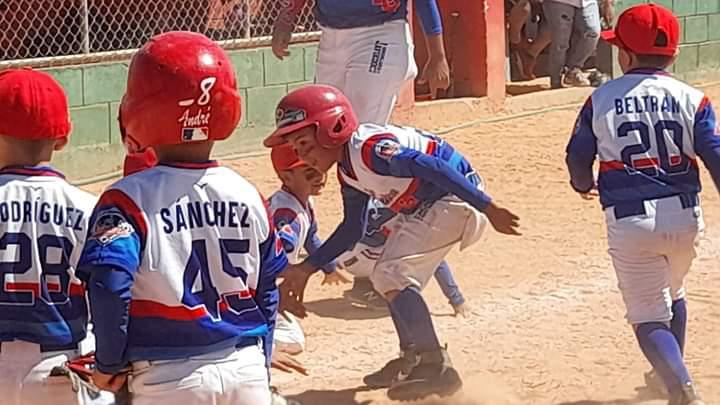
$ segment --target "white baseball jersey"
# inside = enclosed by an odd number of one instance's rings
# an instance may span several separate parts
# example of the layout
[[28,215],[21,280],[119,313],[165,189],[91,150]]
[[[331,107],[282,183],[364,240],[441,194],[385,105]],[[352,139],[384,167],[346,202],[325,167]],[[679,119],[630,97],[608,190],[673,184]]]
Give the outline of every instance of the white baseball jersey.
[[312,199],[309,199],[306,204],[301,203],[294,195],[283,189],[279,190],[270,197],[270,208],[275,226],[282,241],[290,264],[296,264],[300,262],[300,257],[301,247],[305,245],[311,226],[314,222],[313,204]]
[[79,343],[85,336],[88,317],[84,289],[81,283],[75,276],[75,268],[85,240],[88,222],[96,197],[68,184],[61,173],[47,167],[13,167],[0,170],[0,341],[22,340],[47,346],[60,346]]
[[[98,325],[96,330],[98,363],[120,364],[130,361],[186,358],[230,347],[265,336],[274,321],[276,300],[266,294],[275,290],[275,276],[286,266],[287,261],[270,222],[265,203],[254,186],[230,169],[218,166],[215,161],[204,164],[162,164],[125,178],[112,185],[101,197],[91,220],[92,233],[81,261],[81,268],[113,267],[134,274],[134,278],[115,289],[131,288],[127,342],[124,352],[110,345],[117,338],[115,326],[106,331]],[[98,300],[91,305],[118,305]]]

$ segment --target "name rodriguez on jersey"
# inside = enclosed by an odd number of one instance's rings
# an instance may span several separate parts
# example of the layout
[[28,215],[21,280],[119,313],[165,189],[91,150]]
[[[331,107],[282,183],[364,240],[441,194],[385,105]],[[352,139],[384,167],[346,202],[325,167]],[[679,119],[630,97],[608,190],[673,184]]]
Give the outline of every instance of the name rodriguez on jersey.
[[194,202],[178,203],[166,208],[160,209],[160,214],[163,224],[163,231],[167,234],[208,226],[212,227],[214,226],[235,228],[240,227],[247,228],[251,227],[248,221],[249,209],[246,203],[234,201],[217,201],[207,202],[193,201]]
[[50,203],[37,200],[35,201],[6,201],[0,202],[0,222],[5,223],[13,222],[16,223],[28,223],[32,222],[46,224],[53,224],[57,226],[63,226],[78,231],[83,231],[84,215],[83,211],[72,207],[68,207],[54,203]]

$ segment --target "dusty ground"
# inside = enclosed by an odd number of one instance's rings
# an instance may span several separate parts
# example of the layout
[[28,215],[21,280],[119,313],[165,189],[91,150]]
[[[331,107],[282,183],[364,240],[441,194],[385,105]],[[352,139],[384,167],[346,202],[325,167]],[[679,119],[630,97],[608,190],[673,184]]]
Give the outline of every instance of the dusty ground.
[[[584,201],[570,190],[564,166],[564,148],[577,111],[557,111],[491,124],[485,124],[447,134],[446,138],[467,155],[489,184],[489,191],[495,199],[521,216],[522,237],[504,237],[490,230],[481,242],[468,251],[450,253],[449,260],[460,285],[474,312],[467,320],[454,318],[437,285],[432,282],[425,293],[435,317],[436,327],[465,379],[465,392],[436,404],[652,404],[665,404],[661,400],[649,398],[643,387],[642,372],[648,368],[623,317],[624,310],[606,250],[604,220],[598,203]],[[369,391],[362,386],[361,376],[376,369],[396,354],[397,343],[388,314],[355,308],[342,299],[343,286],[326,288],[319,286],[320,275],[312,279],[307,298],[310,315],[303,323],[308,339],[308,350],[300,357],[312,374],[308,377],[275,374],[275,384],[307,405],[387,404],[383,390]],[[720,250],[720,210],[717,193],[705,172],[703,202],[708,227],[698,258],[688,279],[690,312],[687,361],[708,404],[720,403],[720,338],[720,300],[713,294],[720,289],[720,276],[717,263]],[[253,181],[267,196],[278,186],[267,157],[226,162]],[[335,184],[330,186],[319,200],[317,212],[323,234],[331,231],[339,219],[340,205]],[[711,97],[720,101],[720,86],[706,89]]]

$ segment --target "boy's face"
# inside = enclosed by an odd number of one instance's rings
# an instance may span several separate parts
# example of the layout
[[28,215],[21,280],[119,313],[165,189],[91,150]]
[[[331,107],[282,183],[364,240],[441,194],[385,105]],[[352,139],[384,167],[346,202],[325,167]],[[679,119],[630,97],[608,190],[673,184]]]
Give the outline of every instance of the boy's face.
[[318,144],[315,136],[316,128],[313,126],[309,126],[292,133],[287,136],[287,140],[293,147],[297,153],[300,159],[307,163],[314,168],[322,173],[326,173],[332,166],[336,162],[337,150],[325,148]]
[[284,185],[296,194],[315,196],[320,194],[326,183],[326,175],[312,167],[306,166],[307,165],[288,170],[282,172],[281,176]]

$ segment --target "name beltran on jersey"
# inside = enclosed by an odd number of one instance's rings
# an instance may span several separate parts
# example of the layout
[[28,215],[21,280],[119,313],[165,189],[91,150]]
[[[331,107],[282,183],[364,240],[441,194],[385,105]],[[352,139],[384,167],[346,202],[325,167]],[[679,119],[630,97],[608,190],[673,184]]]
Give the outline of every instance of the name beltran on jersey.
[[247,204],[235,201],[193,201],[184,203],[177,203],[167,208],[161,209],[160,216],[163,223],[163,231],[168,234],[207,226],[214,227],[214,226],[235,228],[240,227],[247,228],[251,226],[248,221],[249,211]]
[[614,100],[616,115],[635,113],[658,113],[656,112],[673,113],[675,114],[680,112],[680,103],[673,97],[668,95],[660,99],[658,97],[650,95],[645,95],[641,97],[629,96],[631,97],[618,98]]
[[17,223],[28,222],[33,222],[45,224],[53,224],[57,226],[62,226],[79,231],[83,231],[83,212],[77,209],[57,204],[53,204],[43,201],[38,200],[34,201],[6,201],[0,202],[0,222],[5,223],[13,222]]

